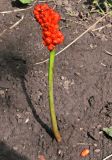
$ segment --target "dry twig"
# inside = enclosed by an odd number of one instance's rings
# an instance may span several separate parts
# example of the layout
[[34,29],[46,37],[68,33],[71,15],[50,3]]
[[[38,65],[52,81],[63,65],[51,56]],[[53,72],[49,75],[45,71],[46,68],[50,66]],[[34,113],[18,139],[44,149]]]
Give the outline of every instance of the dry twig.
[[103,159],[104,160],[106,160],[112,157],[112,154]]
[[98,28],[93,29],[92,31],[95,32],[93,31],[98,31],[99,30],[100,31],[106,27],[112,27],[112,26],[109,22],[109,24],[102,26]]
[[23,11],[28,10],[33,7],[31,5],[30,7],[23,9],[17,9],[8,11],[4,11],[0,12],[2,14],[7,14],[19,12]]
[[7,14],[19,12],[25,11],[30,9],[34,6],[37,1],[38,0],[34,1],[34,2],[30,7],[22,9],[17,9],[8,11],[4,11],[0,12],[0,14]]
[[0,34],[1,37],[7,30],[8,29],[4,29]]
[[112,53],[108,52],[110,51],[104,50],[106,54],[110,55],[111,57],[112,55]]
[[1,37],[5,32],[14,28],[21,23],[24,18],[24,15],[22,15],[21,19],[20,19],[15,23],[7,29],[4,29],[0,34]]
[[22,15],[21,19],[11,26],[9,29],[13,29],[14,28],[18,25],[19,25],[22,20],[24,19],[24,15]]

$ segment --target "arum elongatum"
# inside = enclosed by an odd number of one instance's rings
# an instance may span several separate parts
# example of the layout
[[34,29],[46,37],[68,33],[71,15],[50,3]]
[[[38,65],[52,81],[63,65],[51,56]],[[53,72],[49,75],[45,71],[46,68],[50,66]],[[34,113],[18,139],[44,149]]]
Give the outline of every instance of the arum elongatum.
[[39,4],[37,5],[36,5],[33,12],[36,19],[39,23],[41,25],[43,42],[46,47],[47,45],[48,50],[50,51],[49,66],[48,76],[49,94],[49,105],[51,118],[52,128],[54,135],[57,141],[59,142],[61,141],[61,137],[60,133],[58,129],[55,110],[54,104],[53,87],[53,81],[54,63],[56,51],[56,45],[60,44],[64,41],[64,37],[62,33],[59,29],[59,24],[58,24],[61,18],[60,15],[46,4]]

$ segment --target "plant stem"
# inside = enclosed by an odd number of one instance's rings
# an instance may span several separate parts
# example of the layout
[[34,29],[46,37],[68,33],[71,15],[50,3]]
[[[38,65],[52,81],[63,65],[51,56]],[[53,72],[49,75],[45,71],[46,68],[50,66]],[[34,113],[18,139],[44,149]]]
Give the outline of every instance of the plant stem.
[[49,92],[49,104],[51,119],[52,127],[54,135],[57,141],[60,142],[61,141],[61,137],[58,129],[57,123],[55,110],[54,103],[53,87],[53,78],[54,64],[55,56],[56,52],[57,51],[53,50],[50,52],[49,65],[48,78]]

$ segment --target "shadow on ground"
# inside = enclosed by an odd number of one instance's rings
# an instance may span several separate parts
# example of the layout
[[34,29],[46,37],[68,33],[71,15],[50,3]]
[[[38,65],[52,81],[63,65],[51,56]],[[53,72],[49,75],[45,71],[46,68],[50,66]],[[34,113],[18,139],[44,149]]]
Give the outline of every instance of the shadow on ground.
[[54,137],[52,131],[41,119],[37,113],[35,107],[33,105],[29,95],[27,92],[27,89],[25,83],[27,80],[25,78],[26,73],[27,75],[28,70],[28,66],[26,60],[15,54],[10,53],[6,53],[4,54],[0,54],[3,56],[0,56],[0,70],[4,70],[4,74],[11,74],[11,76],[13,76],[16,80],[16,78],[20,79],[21,84],[23,91],[24,94],[26,98],[26,100],[36,121],[41,125],[41,127],[45,129],[45,130],[49,135],[51,137],[54,139]]
[[30,160],[28,158],[22,155],[21,155],[14,150],[12,149],[3,142],[0,142],[0,160]]

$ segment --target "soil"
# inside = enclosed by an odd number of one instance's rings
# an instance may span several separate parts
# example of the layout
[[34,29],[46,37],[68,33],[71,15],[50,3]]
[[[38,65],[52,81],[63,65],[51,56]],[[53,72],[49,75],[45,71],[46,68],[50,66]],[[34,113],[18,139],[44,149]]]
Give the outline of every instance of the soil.
[[[48,62],[37,65],[35,64],[49,57],[49,54],[46,48],[42,45],[41,32],[40,26],[35,20],[32,13],[33,7],[27,10],[29,6],[22,6],[17,2],[9,0],[0,0],[0,11],[7,11],[16,9],[25,8],[27,9],[21,12],[15,12],[8,14],[0,14],[0,34],[4,29],[8,29],[4,34],[0,35],[0,160],[37,160],[40,154],[45,155],[46,160],[78,160],[83,159],[80,155],[81,151],[85,148],[90,148],[90,154],[85,159],[90,160],[100,160],[112,153],[112,139],[108,137],[102,132],[102,128],[112,126],[112,56],[105,53],[106,50],[112,53],[112,21],[111,16],[107,16],[104,20],[97,25],[96,28],[109,24],[108,26],[99,31],[99,30],[89,32],[66,50],[56,57],[55,63],[54,86],[55,105],[58,123],[62,138],[62,142],[58,144],[52,135],[51,128],[51,124],[49,112],[48,93]],[[63,16],[60,25],[65,36],[65,40],[63,44],[57,48],[58,52],[83,32],[101,16],[98,13],[90,14],[89,9],[89,4],[85,3],[87,1],[79,1],[69,0],[63,1],[46,1],[57,10]],[[20,19],[23,14],[24,18],[22,22],[12,29],[8,28]]]

